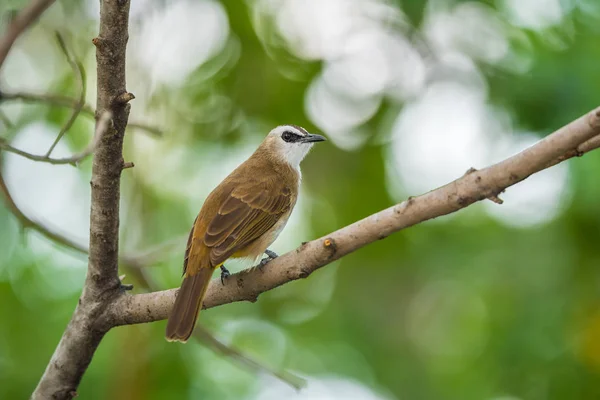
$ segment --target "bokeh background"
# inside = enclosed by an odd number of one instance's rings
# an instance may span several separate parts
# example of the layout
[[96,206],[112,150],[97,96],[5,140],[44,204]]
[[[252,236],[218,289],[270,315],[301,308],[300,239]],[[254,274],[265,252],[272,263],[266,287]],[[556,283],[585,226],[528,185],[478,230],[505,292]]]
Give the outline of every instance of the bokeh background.
[[[304,161],[302,194],[289,225],[272,248],[281,253],[407,198],[426,192],[462,175],[469,167],[484,167],[520,150],[599,104],[600,82],[600,1],[592,0],[387,1],[383,0],[132,0],[128,54],[128,89],[135,94],[129,122],[148,124],[162,131],[161,138],[142,129],[129,129],[125,145],[126,160],[136,165],[122,174],[121,254],[134,257],[159,290],[179,286],[186,235],[207,194],[278,124],[294,123],[330,137]],[[538,174],[503,193],[504,206],[486,202],[398,233],[362,249],[302,280],[263,294],[257,303],[232,304],[202,312],[201,323],[220,340],[277,371],[286,370],[307,379],[308,387],[300,393],[267,374],[247,368],[197,342],[177,346],[163,340],[165,322],[117,328],[106,335],[79,389],[84,399],[363,399],[600,399],[600,184],[600,152],[595,152]],[[0,399],[26,398],[35,387],[75,307],[85,275],[87,257],[25,229],[3,204],[0,211]],[[79,97],[78,82],[53,34],[57,29],[86,68],[87,103],[95,104],[95,50],[90,41],[97,33],[99,8],[97,0],[59,0],[11,51],[0,76],[1,91]],[[88,243],[90,159],[77,168],[37,163],[4,153],[2,169],[13,198],[27,216],[79,243]],[[17,148],[43,155],[71,113],[69,108],[4,99],[0,111],[7,118],[0,131]],[[82,114],[55,150],[54,156],[66,156],[85,147],[93,132],[93,119]],[[13,12],[28,3],[24,0],[1,1],[2,31]],[[123,265],[126,281],[143,291],[134,271]]]

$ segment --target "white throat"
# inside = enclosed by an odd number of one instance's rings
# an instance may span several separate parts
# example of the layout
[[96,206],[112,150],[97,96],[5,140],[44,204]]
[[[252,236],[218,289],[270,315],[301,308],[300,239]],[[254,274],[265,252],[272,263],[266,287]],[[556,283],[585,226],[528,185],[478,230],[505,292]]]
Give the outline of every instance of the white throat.
[[286,145],[282,146],[282,150],[280,154],[283,159],[293,168],[300,172],[300,164],[306,156],[312,147],[312,143],[307,143],[305,144],[298,144]]

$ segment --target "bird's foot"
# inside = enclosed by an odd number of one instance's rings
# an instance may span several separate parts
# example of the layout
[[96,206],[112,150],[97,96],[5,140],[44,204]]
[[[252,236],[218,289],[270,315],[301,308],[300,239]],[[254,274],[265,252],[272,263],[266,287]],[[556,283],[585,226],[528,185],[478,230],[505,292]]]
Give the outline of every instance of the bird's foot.
[[267,255],[268,256],[264,258],[259,262],[258,266],[260,270],[261,269],[268,263],[274,259],[278,257],[278,254],[268,249],[263,253]]
[[268,249],[266,249],[264,253],[265,254],[267,255],[270,260],[274,259],[278,257],[278,254],[275,252]]
[[231,275],[227,268],[223,265],[222,264],[220,268],[221,270],[221,282],[223,286],[224,284],[224,280],[228,278]]

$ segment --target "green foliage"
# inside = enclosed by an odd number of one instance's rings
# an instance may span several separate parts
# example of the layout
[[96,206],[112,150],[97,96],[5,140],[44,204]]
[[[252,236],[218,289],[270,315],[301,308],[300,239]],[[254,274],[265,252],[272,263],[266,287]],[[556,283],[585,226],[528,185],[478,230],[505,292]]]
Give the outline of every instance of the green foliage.
[[[500,218],[490,208],[510,206],[508,189],[506,205],[478,204],[454,215],[427,222],[374,243],[313,274],[307,280],[291,283],[264,295],[254,304],[232,304],[203,312],[199,321],[220,339],[274,369],[287,369],[308,378],[310,388],[317,379],[339,378],[367,388],[381,398],[432,399],[598,399],[600,315],[597,310],[600,254],[599,184],[600,152],[570,161],[558,204],[540,223],[520,224],[518,215]],[[137,166],[124,171],[122,207],[122,253],[131,254],[186,235],[207,193],[252,150],[276,124],[296,123],[312,131],[324,130],[307,112],[308,93],[328,60],[302,57],[293,43],[286,41],[270,14],[257,12],[263,1],[221,2],[230,29],[220,49],[179,79],[159,80],[137,54],[143,51],[141,26],[163,8],[140,10],[133,1],[127,90],[135,93],[130,120],[160,127],[164,137],[155,138],[131,129],[125,147],[126,159]],[[566,9],[557,23],[539,28],[516,25],[505,10],[508,1],[484,1],[477,4],[498,19],[515,60],[487,61],[465,50],[475,69],[465,72],[448,68],[428,77],[428,84],[442,79],[485,87],[483,103],[502,110],[516,136],[525,130],[541,137],[598,105],[599,11],[592,0]],[[0,300],[3,322],[0,326],[0,398],[26,398],[35,387],[76,305],[87,259],[21,228],[6,208],[0,208]],[[334,140],[316,147],[303,164],[303,194],[293,218],[274,249],[280,253],[360,219],[416,193],[397,175],[403,162],[390,155],[395,137],[394,121],[420,94],[400,99],[383,95],[375,113],[346,133],[363,139],[356,147]],[[181,347],[163,340],[164,322],[151,324],[116,328],[106,336],[78,390],[83,399],[149,399],[180,398],[241,399],[294,397],[266,397],[264,390],[279,384],[193,342]],[[40,74],[48,74],[35,89],[77,97],[75,81],[58,48],[49,68],[35,55],[39,45],[58,25],[69,31],[68,21],[78,20],[77,30],[68,32],[75,49],[82,49],[88,77],[88,103],[94,104],[95,69],[89,34],[95,30],[93,7],[58,1],[65,9],[49,12],[17,48],[41,64],[31,67]],[[78,182],[66,182],[58,172],[56,190],[72,195],[58,207],[53,193],[31,190],[18,198],[27,214],[85,242],[86,219],[62,224],[69,213],[89,208],[87,186],[91,168],[88,160],[80,169]],[[435,9],[472,6],[473,2],[429,1],[394,1],[390,7],[405,13],[405,22],[391,21],[387,27],[418,44]],[[2,136],[16,137],[22,127],[38,121],[48,125],[55,136],[69,116],[71,110],[38,105],[15,105],[2,102],[0,106],[16,124]],[[182,241],[145,267],[162,290],[179,284],[184,245]],[[80,117],[61,143],[77,152],[89,141],[90,117]],[[27,63],[13,51],[1,88],[17,92],[26,79],[15,72]],[[183,64],[198,48],[184,53],[166,54],[172,64]],[[37,178],[34,167],[25,181],[11,181],[14,192]],[[123,265],[135,292],[143,290]],[[54,203],[53,215],[38,214]],[[538,191],[527,181],[517,187]],[[12,1],[0,10],[23,3]],[[483,167],[465,159],[466,166]],[[45,133],[44,144],[55,138]],[[450,167],[439,161],[439,171]],[[307,31],[313,21],[304,21]]]

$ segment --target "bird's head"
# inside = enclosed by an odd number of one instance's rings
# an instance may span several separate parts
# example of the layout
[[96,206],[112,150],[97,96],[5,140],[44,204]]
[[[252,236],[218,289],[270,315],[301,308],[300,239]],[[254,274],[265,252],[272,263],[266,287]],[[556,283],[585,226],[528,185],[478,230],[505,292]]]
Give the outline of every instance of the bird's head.
[[327,140],[323,136],[316,134],[310,134],[304,128],[294,125],[282,125],[273,129],[264,140],[263,144],[269,153],[273,155],[282,161],[286,162],[294,168],[298,168],[300,163],[304,158],[312,147],[314,143]]

